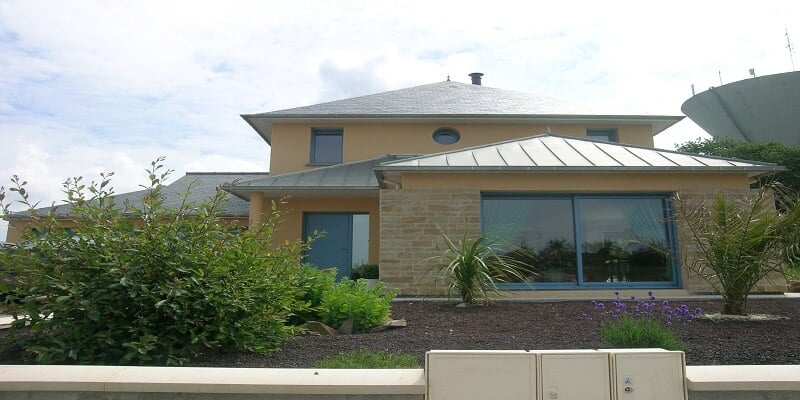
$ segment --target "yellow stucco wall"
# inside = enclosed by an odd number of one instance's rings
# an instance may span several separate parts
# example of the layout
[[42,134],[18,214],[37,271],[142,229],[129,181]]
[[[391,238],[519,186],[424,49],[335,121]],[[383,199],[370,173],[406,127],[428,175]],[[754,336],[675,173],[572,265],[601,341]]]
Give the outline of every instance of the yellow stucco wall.
[[475,189],[486,191],[549,191],[572,192],[671,192],[676,190],[689,189],[703,190],[707,189],[720,190],[749,190],[749,179],[747,174],[695,173],[586,173],[582,174],[572,173],[507,173],[402,173],[402,188],[407,189]]
[[[279,242],[303,239],[303,212],[340,212],[367,213],[369,217],[369,263],[377,264],[380,241],[380,223],[378,194],[376,190],[375,197],[351,198],[287,198],[280,208],[285,211],[280,225],[273,238]],[[269,214],[272,202],[278,200],[266,198],[263,202],[263,212]]]
[[[368,159],[387,154],[426,154],[453,150],[519,138],[544,134],[549,126],[553,134],[586,138],[586,129],[617,129],[618,142],[648,147],[653,147],[652,131],[650,125],[585,125],[573,124],[473,123],[456,121],[452,123],[350,123],[341,125],[331,124],[274,124],[272,134],[272,147],[270,173],[276,175],[317,167],[309,164],[311,133],[312,128],[343,128],[343,162],[350,162]],[[432,139],[433,132],[440,127],[449,127],[458,131],[462,137],[458,143],[450,145],[440,145]]]

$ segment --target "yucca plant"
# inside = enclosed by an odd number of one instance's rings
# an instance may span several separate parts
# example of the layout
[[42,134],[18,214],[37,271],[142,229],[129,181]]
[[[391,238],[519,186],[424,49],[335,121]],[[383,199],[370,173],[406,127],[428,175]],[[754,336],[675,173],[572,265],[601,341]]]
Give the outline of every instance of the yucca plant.
[[497,293],[497,284],[512,281],[526,281],[529,276],[536,274],[534,267],[523,263],[516,259],[500,253],[506,248],[500,241],[491,237],[485,233],[472,238],[466,233],[458,241],[453,241],[446,233],[442,232],[442,236],[446,247],[438,262],[433,268],[437,281],[442,280],[447,281],[447,294],[449,298],[456,291],[464,304],[488,303],[492,294]]
[[681,218],[688,228],[689,241],[697,245],[697,250],[687,265],[723,296],[725,314],[746,315],[747,298],[757,282],[774,272],[782,273],[787,263],[797,259],[800,248],[800,202],[797,195],[779,184],[770,184],[761,188],[756,195],[744,198],[730,198],[720,192],[710,204],[683,200],[678,196],[679,211]]

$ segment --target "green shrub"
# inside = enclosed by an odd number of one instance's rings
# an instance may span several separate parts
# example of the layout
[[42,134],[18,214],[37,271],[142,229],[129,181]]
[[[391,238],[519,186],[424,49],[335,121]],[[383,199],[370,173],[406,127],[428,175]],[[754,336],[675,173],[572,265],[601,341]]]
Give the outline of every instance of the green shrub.
[[400,369],[419,368],[420,366],[415,356],[408,354],[384,352],[374,352],[363,350],[355,352],[347,353],[334,356],[321,360],[315,364],[315,368],[363,369]]
[[294,315],[290,318],[289,323],[293,325],[299,325],[309,321],[320,320],[320,314],[323,296],[325,292],[329,290],[335,285],[336,273],[336,269],[326,269],[322,270],[317,268],[312,265],[305,264],[299,269],[298,290],[299,309],[295,310]]
[[[73,229],[65,230],[53,209],[43,216],[34,211],[24,187],[26,183],[15,177],[10,191],[18,193],[22,204],[29,208],[28,218],[36,232],[29,229],[19,250],[7,255],[5,265],[13,265],[17,273],[21,307],[12,307],[17,320],[11,329],[30,324],[30,334],[14,336],[27,357],[43,363],[118,364],[176,364],[205,349],[239,350],[257,352],[273,351],[291,334],[284,321],[297,306],[298,260],[303,246],[299,243],[276,245],[271,236],[280,215],[274,204],[263,225],[241,232],[223,224],[218,217],[226,194],[220,190],[200,205],[186,201],[177,209],[167,208],[162,190],[170,171],[164,172],[158,158],[148,171],[150,184],[135,204],[115,204],[109,175],[102,175],[99,183],[84,184],[81,178],[74,178],[64,183]],[[9,219],[9,204],[2,203],[3,217]]]
[[459,240],[455,242],[443,232],[442,233],[446,248],[443,254],[439,257],[439,263],[431,268],[435,275],[435,281],[443,280],[447,282],[447,294],[449,298],[453,291],[457,292],[464,303],[469,304],[480,302],[488,303],[491,293],[497,293],[497,283],[511,281],[526,281],[528,276],[536,274],[533,267],[524,263],[522,255],[525,249],[517,249],[506,254],[500,254],[504,246],[499,241],[494,239],[487,234],[482,234],[473,239],[466,234]]
[[353,269],[350,277],[352,280],[365,279],[379,279],[379,266],[375,264],[362,264]]
[[335,328],[340,326],[343,322],[352,317],[354,332],[364,332],[385,322],[389,317],[391,309],[390,304],[395,294],[387,291],[384,285],[379,282],[374,288],[367,290],[365,281],[355,281],[345,278],[336,284],[323,294],[321,305],[320,315],[322,322]]
[[675,330],[692,323],[704,311],[698,307],[693,310],[684,304],[673,306],[666,300],[657,303],[654,293],[650,291],[647,298],[637,298],[633,296],[628,300],[623,300],[618,292],[614,292],[616,299],[608,305],[603,302],[592,300],[589,313],[582,313],[585,319],[599,324],[602,338],[605,343],[613,347],[626,348],[663,348],[669,350],[683,350],[683,345],[680,339],[675,335]]
[[601,326],[601,336],[606,343],[616,348],[660,348],[668,350],[682,350],[685,348],[679,338],[659,321],[654,319],[645,319],[623,316],[617,321],[606,323]]

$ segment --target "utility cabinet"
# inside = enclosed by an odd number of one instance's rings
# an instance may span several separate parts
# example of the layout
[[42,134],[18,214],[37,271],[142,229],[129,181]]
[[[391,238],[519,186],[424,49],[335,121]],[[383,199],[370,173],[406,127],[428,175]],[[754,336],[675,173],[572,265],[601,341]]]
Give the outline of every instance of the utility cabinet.
[[601,349],[594,350],[480,351],[431,351],[426,354],[426,364],[427,400],[645,400],[687,400],[684,353],[659,349]]
[[685,356],[683,352],[668,351],[660,349],[614,349],[612,361],[614,376],[616,399],[621,400],[687,400],[687,390],[685,376]]
[[591,350],[566,350],[562,351],[538,351],[540,377],[539,388],[539,399],[544,400],[611,400],[612,393],[610,363],[611,353]]
[[529,400],[536,399],[536,357],[529,352],[523,351],[431,351],[426,354],[426,376],[428,395],[427,400]]

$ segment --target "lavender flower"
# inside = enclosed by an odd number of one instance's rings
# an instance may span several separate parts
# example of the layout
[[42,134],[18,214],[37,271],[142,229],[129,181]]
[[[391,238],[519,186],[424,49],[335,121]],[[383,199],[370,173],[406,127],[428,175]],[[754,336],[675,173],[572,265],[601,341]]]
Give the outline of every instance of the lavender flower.
[[620,320],[623,317],[630,318],[659,320],[667,326],[672,326],[676,323],[684,325],[693,321],[704,311],[699,307],[691,310],[688,305],[684,304],[673,307],[668,300],[663,300],[658,307],[653,291],[648,291],[648,299],[638,299],[632,295],[629,300],[621,300],[619,291],[614,291],[615,298],[608,307],[604,302],[594,300],[590,302],[594,316],[583,313],[583,320],[598,321],[602,324]]

